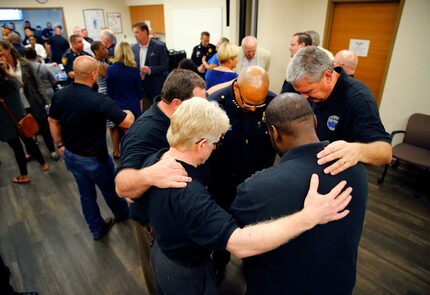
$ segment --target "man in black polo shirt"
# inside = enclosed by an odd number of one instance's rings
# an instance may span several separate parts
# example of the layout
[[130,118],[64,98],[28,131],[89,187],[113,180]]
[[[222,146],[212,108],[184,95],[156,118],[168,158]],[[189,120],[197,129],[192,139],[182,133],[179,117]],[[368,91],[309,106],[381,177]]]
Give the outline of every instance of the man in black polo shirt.
[[65,164],[75,177],[80,194],[83,213],[95,240],[102,238],[109,230],[115,222],[111,217],[103,221],[96,200],[97,196],[95,185],[99,187],[107,204],[114,215],[116,221],[121,221],[128,218],[128,207],[126,201],[119,198],[115,192],[113,160],[109,157],[106,142],[106,120],[109,119],[121,128],[129,128],[134,121],[134,117],[130,111],[122,111],[110,98],[91,89],[98,76],[98,67],[95,59],[88,56],[77,57],[73,65],[75,76],[75,82],[69,86],[55,93],[52,99],[49,120],[51,131],[58,148],[64,155]]
[[[348,212],[337,213],[349,203],[349,188],[338,198],[316,196],[315,182],[311,189],[311,196],[306,199],[304,209],[294,214],[243,228],[238,228],[232,217],[216,204],[207,191],[199,176],[198,166],[202,165],[210,156],[222,134],[227,131],[229,124],[228,117],[218,104],[198,97],[194,97],[183,102],[171,118],[171,123],[167,133],[167,139],[171,148],[162,150],[146,159],[145,166],[153,165],[161,159],[173,158],[180,162],[193,180],[184,188],[175,189],[169,188],[163,189],[154,187],[149,189],[144,197],[135,200],[143,205],[146,217],[157,233],[156,241],[151,248],[151,263],[157,278],[158,294],[217,294],[216,281],[210,258],[210,250],[226,249],[241,258],[256,255],[274,249],[316,225],[343,218]],[[339,203],[335,206],[320,206],[327,201]]]
[[70,46],[68,41],[62,36],[62,27],[60,26],[56,26],[54,32],[54,36],[50,37],[48,42],[51,53],[51,57],[52,61],[57,63],[58,64],[62,63],[62,57],[65,52],[69,49]]
[[353,189],[353,198],[348,207],[350,214],[344,219],[321,226],[316,227],[277,249],[264,254],[244,259],[244,269],[247,280],[247,294],[351,294],[355,283],[357,252],[363,224],[367,199],[367,177],[363,164],[358,164],[335,176],[325,174],[323,170],[330,164],[318,165],[315,160],[318,154],[329,142],[320,142],[315,132],[315,117],[307,101],[296,93],[285,93],[275,98],[266,109],[266,121],[274,144],[278,152],[282,157],[279,165],[256,173],[245,182],[239,186],[237,196],[230,210],[240,227],[295,213],[302,208],[308,188],[308,179],[314,172],[320,176],[320,192],[327,192],[341,180],[345,180]]
[[333,164],[325,169],[325,173],[337,174],[359,162],[368,164],[381,165],[389,163],[392,158],[392,152],[389,135],[381,122],[375,100],[368,88],[359,81],[350,77],[340,68],[333,68],[333,62],[324,51],[316,47],[309,46],[298,51],[292,59],[288,68],[287,79],[297,91],[310,101],[317,119],[316,132],[320,140],[327,140],[331,142],[318,156],[320,165],[336,160]]
[[[182,101],[194,96],[205,97],[205,83],[197,74],[187,70],[173,70],[166,79],[162,89],[162,94],[150,108],[139,117],[123,138],[121,146],[122,152],[121,163],[117,170],[116,183],[116,189],[120,196],[134,199],[140,197],[152,185],[159,187],[181,187],[185,185],[184,181],[190,181],[181,165],[173,160],[160,161],[156,166],[141,169],[144,162],[149,156],[168,146],[166,135],[170,122],[170,118]],[[154,236],[137,222],[133,222],[140,259],[147,287],[150,294],[156,294],[155,279],[149,261],[149,245]],[[137,220],[141,220],[141,207],[133,202],[130,206],[131,217]],[[156,173],[154,168],[158,169]]]

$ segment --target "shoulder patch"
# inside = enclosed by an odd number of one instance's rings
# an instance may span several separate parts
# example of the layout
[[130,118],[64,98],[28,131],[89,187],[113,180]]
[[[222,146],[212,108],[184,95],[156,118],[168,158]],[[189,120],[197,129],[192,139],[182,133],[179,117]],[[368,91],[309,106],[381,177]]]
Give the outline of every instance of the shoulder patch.
[[328,119],[327,122],[327,126],[329,130],[334,131],[335,131],[335,130],[340,118],[339,117],[335,115],[331,115]]

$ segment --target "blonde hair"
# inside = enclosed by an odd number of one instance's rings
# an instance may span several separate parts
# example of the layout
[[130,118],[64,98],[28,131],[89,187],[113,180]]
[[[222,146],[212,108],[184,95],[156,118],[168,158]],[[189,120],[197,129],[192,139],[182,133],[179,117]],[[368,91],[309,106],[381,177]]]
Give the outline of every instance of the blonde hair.
[[230,59],[234,59],[238,57],[240,51],[238,47],[235,45],[230,43],[224,42],[219,46],[218,53],[218,59],[221,65],[222,64],[227,63]]
[[123,41],[121,42],[115,46],[113,63],[114,62],[120,62],[129,67],[137,67],[136,61],[135,61],[133,52],[129,43]]
[[170,126],[167,132],[167,139],[170,146],[183,150],[189,149],[197,142],[202,139],[206,139],[212,143],[218,141],[222,134],[226,132],[229,126],[229,120],[227,115],[224,110],[221,109],[217,102],[213,101],[211,102],[203,98],[198,97],[194,97],[181,103],[181,104],[172,116]]

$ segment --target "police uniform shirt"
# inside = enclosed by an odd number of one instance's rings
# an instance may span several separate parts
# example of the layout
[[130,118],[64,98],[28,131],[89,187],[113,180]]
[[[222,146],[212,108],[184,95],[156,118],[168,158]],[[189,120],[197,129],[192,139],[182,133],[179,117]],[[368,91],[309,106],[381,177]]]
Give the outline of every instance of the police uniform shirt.
[[[211,250],[224,250],[231,235],[237,228],[236,223],[231,216],[218,206],[207,191],[201,181],[198,168],[181,161],[177,161],[183,166],[187,173],[192,179],[185,188],[169,188],[161,189],[153,186],[146,192],[144,197],[135,199],[144,208],[147,218],[157,234],[157,244],[164,254],[170,259],[180,264],[188,266],[198,266],[207,262],[210,256]],[[168,149],[164,149],[158,153],[149,157],[143,167],[153,166]]]
[[334,69],[341,74],[336,84],[330,95],[326,100],[319,102],[311,102],[315,114],[317,118],[317,135],[320,140],[328,140],[331,142],[338,140],[344,140],[348,142],[359,142],[366,143],[378,141],[390,142],[390,136],[385,130],[380,118],[378,110],[373,96],[368,88],[361,82],[350,77],[339,67]]
[[208,61],[216,52],[216,46],[212,44],[209,43],[208,47],[204,47],[200,42],[200,44],[194,47],[193,50],[191,58],[194,63],[198,66],[200,66],[202,64],[202,60],[203,56],[206,56],[206,61]]
[[112,64],[114,58],[114,54],[115,46],[117,44],[112,44],[108,49],[107,47],[108,52],[107,56],[107,60],[108,64]]
[[70,82],[73,80],[69,77],[68,73],[72,71],[73,71],[73,63],[76,58],[83,55],[91,56],[90,54],[84,51],[81,51],[81,53],[79,55],[72,50],[70,49],[68,49],[64,54],[62,58],[62,63],[64,67],[64,69],[68,77],[68,81]]
[[[217,101],[227,113],[231,124],[226,134],[222,137],[220,141],[222,145],[212,153],[209,161],[211,168],[211,179],[210,192],[223,208],[230,206],[231,202],[235,198],[236,187],[255,172],[273,165],[274,160],[276,153],[272,145],[270,137],[264,120],[265,108],[259,108],[252,112],[242,110],[236,103],[233,89],[233,85],[220,90],[210,95],[208,99]],[[270,91],[267,95],[265,103],[268,104],[276,95]]]
[[238,187],[236,199],[230,209],[231,213],[240,227],[292,214],[301,210],[309,187],[309,181],[313,172],[319,175],[319,181],[318,191],[323,194],[327,193],[339,182],[344,179],[353,189],[353,198],[346,208],[351,211],[344,219],[315,227],[276,249],[266,253],[244,259],[244,272],[247,279],[247,295],[264,294],[351,294],[355,283],[357,256],[357,252],[365,214],[368,192],[367,175],[363,164],[358,164],[334,176],[326,174],[322,171],[332,163],[317,165],[316,156],[329,143],[326,141],[306,144],[293,148],[281,158],[280,164],[264,170],[255,174]]

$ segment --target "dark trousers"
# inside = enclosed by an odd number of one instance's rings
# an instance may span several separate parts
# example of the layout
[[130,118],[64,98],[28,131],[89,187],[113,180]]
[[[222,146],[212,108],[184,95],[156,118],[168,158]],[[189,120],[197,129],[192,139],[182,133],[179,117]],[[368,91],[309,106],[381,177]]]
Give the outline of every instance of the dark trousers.
[[[27,164],[25,156],[24,150],[19,137],[15,137],[17,138],[10,140],[7,142],[14,152],[17,163],[20,171],[20,175],[28,175],[27,168]],[[21,137],[22,141],[24,142],[27,147],[28,151],[36,158],[41,165],[45,163],[43,156],[37,146],[34,142],[32,138]]]
[[151,261],[156,277],[158,294],[176,294],[199,295],[214,295],[218,294],[215,274],[210,258],[203,265],[197,266],[185,266],[177,263],[171,260],[161,251],[156,242],[154,242],[151,248]]
[[149,295],[157,295],[156,282],[154,272],[151,266],[150,259],[150,244],[154,241],[155,237],[155,233],[152,228],[148,225],[143,226],[137,221],[133,220],[133,228],[136,240],[138,253],[146,285]]
[[37,122],[39,126],[39,132],[42,136],[47,147],[50,153],[55,152],[55,149],[52,136],[50,131],[49,124],[46,117],[41,119],[36,119]]
[[16,294],[13,289],[9,282],[10,271],[9,270],[4,263],[2,258],[0,255],[0,294],[9,295]]

